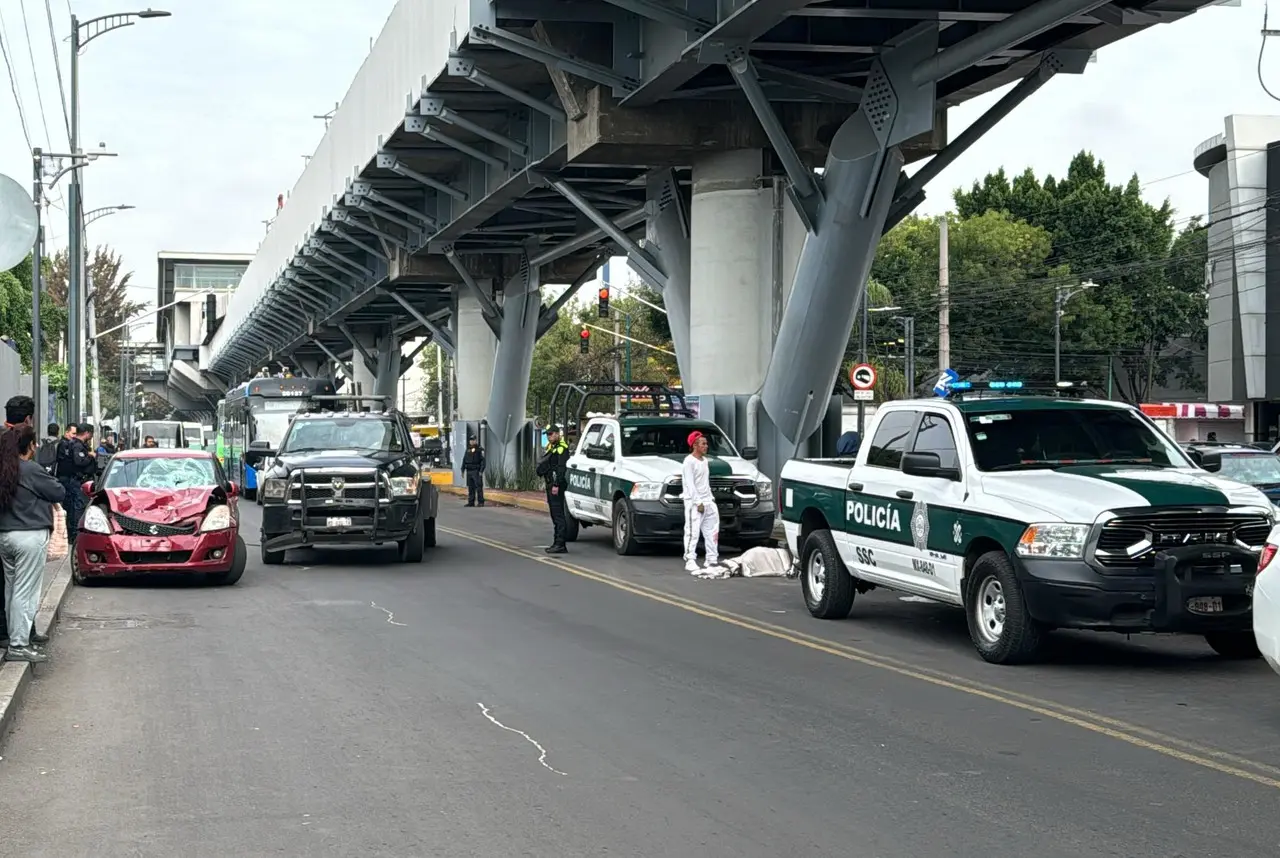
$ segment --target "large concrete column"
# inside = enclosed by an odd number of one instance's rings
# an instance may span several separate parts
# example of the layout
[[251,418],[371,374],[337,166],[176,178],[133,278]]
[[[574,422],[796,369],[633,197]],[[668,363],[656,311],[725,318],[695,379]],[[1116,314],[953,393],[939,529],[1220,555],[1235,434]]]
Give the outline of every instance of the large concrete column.
[[654,254],[667,278],[661,290],[682,383],[688,387],[691,370],[690,334],[691,232],[689,208],[673,170],[662,170],[650,175],[647,186],[647,200],[656,210],[646,224],[646,249]]
[[[352,371],[351,382],[351,389],[345,392],[352,394],[375,395],[377,380],[375,372],[367,365],[359,349],[353,349],[350,362]],[[375,338],[357,335],[361,341],[361,345],[372,354],[371,348],[375,345]]]
[[527,265],[527,257],[519,272],[505,283],[501,307],[502,315],[486,418],[488,423],[487,462],[490,469],[514,475],[519,465],[519,436],[527,421],[527,394],[538,320],[541,309],[540,276],[538,269]]
[[[477,421],[485,417],[493,378],[497,339],[485,319],[478,299],[465,285],[458,294],[455,326],[457,391],[457,413],[460,421]],[[478,280],[479,287],[488,294],[492,295],[492,281]]]

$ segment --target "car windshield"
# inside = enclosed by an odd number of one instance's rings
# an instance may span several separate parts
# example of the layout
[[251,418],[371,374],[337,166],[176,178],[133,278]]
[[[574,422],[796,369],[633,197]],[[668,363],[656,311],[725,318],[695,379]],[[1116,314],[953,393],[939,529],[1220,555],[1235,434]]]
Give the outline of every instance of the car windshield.
[[388,420],[342,417],[296,419],[280,449],[280,453],[290,453],[343,450],[399,452],[404,449],[394,422]]
[[708,454],[715,456],[738,456],[737,452],[729,440],[717,428],[697,427],[673,423],[622,427],[623,456],[666,456],[673,455],[686,456],[690,451],[687,436],[696,429],[708,440]]
[[1001,408],[994,403],[990,410],[964,413],[977,467],[985,472],[1114,463],[1166,467],[1194,467],[1178,447],[1157,431],[1142,417],[1129,409],[1088,407],[1074,408]]
[[103,488],[110,489],[146,488],[171,489],[214,486],[218,483],[212,459],[207,457],[176,457],[163,457],[114,458],[103,480]]
[[1222,464],[1219,475],[1239,482],[1252,485],[1280,484],[1280,457],[1267,453],[1223,453]]

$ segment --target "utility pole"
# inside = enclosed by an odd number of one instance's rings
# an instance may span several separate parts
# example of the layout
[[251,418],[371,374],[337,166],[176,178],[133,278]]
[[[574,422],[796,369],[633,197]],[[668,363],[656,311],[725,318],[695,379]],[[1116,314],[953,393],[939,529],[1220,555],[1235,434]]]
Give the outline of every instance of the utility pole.
[[42,347],[41,304],[43,248],[43,151],[36,147],[33,151],[33,190],[37,227],[36,237],[33,248],[32,297],[32,355],[31,360],[33,389],[32,394],[40,419],[35,421],[38,428],[48,420],[48,400],[41,393],[41,357]]
[[905,317],[895,317],[903,327],[904,337],[904,377],[906,384],[907,398],[914,398],[916,385],[915,380],[915,350],[914,327],[914,317],[909,316]]
[[1063,307],[1072,297],[1098,285],[1089,279],[1075,287],[1059,286],[1055,287],[1054,310],[1054,350],[1055,384],[1061,383],[1061,321],[1063,314]]
[[[868,359],[869,296],[864,288],[861,304],[861,311],[859,325],[859,359],[860,363],[866,363]],[[856,402],[857,412],[857,430],[860,441],[865,437],[865,403],[862,399]]]
[[95,424],[101,422],[102,415],[101,408],[100,385],[101,369],[99,363],[99,350],[96,327],[95,291],[91,273],[86,265],[86,286],[88,293],[87,316],[90,354],[89,359],[89,365],[93,373],[90,387],[92,416]]
[[949,217],[944,213],[939,220],[939,329],[938,350],[939,372],[950,367],[950,332],[949,323],[950,311],[949,288]]

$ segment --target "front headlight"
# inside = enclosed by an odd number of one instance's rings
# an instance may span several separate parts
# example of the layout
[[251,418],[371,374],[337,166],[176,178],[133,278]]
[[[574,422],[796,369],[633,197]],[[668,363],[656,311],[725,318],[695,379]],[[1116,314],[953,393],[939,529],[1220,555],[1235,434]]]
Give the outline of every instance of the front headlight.
[[772,480],[762,476],[757,478],[755,482],[757,493],[762,499],[767,498],[772,496]]
[[390,484],[393,495],[398,496],[409,496],[416,495],[418,491],[420,478],[416,475],[408,477],[390,477]]
[[287,480],[275,478],[271,478],[264,481],[261,488],[263,499],[280,500],[285,498],[287,493]]
[[630,494],[631,499],[642,501],[655,501],[661,498],[664,487],[664,483],[654,482],[636,482],[632,487]]
[[209,532],[228,529],[234,525],[229,506],[219,505],[211,509],[206,515],[200,527],[200,532]]
[[1080,524],[1052,523],[1030,524],[1020,538],[1016,550],[1017,555],[1021,557],[1049,559],[1077,559],[1082,557],[1090,529],[1090,525]]
[[79,529],[88,532],[103,534],[111,534],[111,528],[105,511],[101,506],[95,505],[87,508]]

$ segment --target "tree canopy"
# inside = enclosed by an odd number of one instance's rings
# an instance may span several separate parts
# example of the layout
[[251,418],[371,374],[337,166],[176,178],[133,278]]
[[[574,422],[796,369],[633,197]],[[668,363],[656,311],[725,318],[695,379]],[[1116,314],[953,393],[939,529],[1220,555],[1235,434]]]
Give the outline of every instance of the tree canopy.
[[[31,363],[32,331],[32,288],[33,258],[29,256],[10,271],[0,273],[0,336],[13,342],[21,358],[24,369],[29,371]],[[43,338],[41,352],[46,372],[57,356],[61,334],[66,324],[65,310],[51,299],[48,289],[50,266],[46,260],[44,268],[45,287],[40,313]],[[56,389],[56,375],[50,373],[51,389]]]

